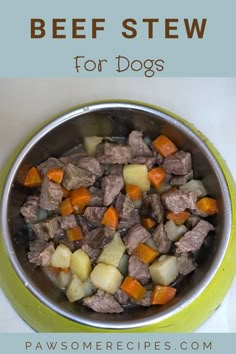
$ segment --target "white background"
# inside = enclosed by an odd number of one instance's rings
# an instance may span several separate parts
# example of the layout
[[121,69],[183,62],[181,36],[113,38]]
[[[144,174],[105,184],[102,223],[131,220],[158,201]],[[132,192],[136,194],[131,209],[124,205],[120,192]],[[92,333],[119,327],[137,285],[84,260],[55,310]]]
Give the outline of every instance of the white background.
[[[180,78],[130,79],[108,78],[100,79],[56,78],[25,78],[21,79],[11,78],[1,78],[0,83],[0,166],[2,166],[16,145],[36,127],[45,120],[79,104],[95,100],[116,99],[130,99],[137,100],[158,105],[171,111],[190,121],[212,141],[227,163],[234,177],[236,176],[236,79],[230,78]],[[201,326],[197,332],[236,332],[236,279],[222,304],[206,323]],[[16,313],[0,289],[0,332],[29,332],[33,331]]]

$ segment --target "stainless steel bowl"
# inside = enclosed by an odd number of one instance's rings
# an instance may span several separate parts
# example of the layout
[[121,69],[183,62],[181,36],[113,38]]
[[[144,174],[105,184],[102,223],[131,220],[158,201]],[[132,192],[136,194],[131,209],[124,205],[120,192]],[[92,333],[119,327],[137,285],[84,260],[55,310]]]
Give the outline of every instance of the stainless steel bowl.
[[[41,303],[65,318],[89,326],[110,329],[133,329],[138,327],[161,323],[166,319],[171,318],[185,309],[199,297],[211,283],[216,275],[223,260],[229,243],[232,220],[231,200],[225,176],[217,160],[202,137],[184,122],[156,108],[129,102],[109,102],[88,105],[66,114],[49,123],[31,138],[18,155],[7,177],[3,193],[1,218],[3,238],[8,255],[19,278]],[[40,269],[33,269],[27,259],[27,246],[24,235],[23,219],[18,212],[26,197],[26,190],[22,186],[22,181],[29,166],[36,165],[51,156],[57,157],[81,143],[84,137],[93,135],[106,136],[126,137],[133,129],[142,130],[144,134],[152,139],[161,133],[168,135],[178,147],[191,152],[193,159],[193,166],[196,178],[202,179],[210,195],[218,200],[219,206],[219,214],[211,219],[215,226],[215,235],[211,242],[202,249],[199,255],[199,265],[196,271],[178,284],[177,298],[166,306],[155,306],[148,308],[131,308],[120,314],[102,314],[93,312],[77,303],[71,304],[66,300],[65,295],[54,286]]]

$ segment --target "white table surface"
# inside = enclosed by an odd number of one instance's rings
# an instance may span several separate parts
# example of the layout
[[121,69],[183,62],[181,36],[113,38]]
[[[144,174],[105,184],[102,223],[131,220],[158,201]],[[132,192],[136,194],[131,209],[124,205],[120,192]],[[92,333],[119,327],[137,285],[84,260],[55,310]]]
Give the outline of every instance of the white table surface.
[[[39,124],[48,118],[81,103],[97,100],[114,99],[130,99],[137,100],[158,105],[171,111],[190,121],[212,141],[227,163],[233,175],[236,176],[236,78],[190,78],[136,79],[102,78],[94,79],[64,78],[0,78],[0,166],[2,166],[15,146]],[[202,333],[229,332],[236,332],[236,279],[220,307],[197,331]],[[18,316],[0,289],[0,332],[34,332],[31,328]]]

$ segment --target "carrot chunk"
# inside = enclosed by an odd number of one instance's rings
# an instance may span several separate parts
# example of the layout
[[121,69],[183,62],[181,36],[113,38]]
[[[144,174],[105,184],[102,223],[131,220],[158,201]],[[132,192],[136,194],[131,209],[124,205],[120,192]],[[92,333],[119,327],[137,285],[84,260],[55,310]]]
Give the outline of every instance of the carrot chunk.
[[133,255],[139,259],[141,261],[147,264],[151,262],[158,256],[159,252],[154,249],[151,247],[147,245],[143,244],[140,244],[134,249],[133,254]]
[[63,194],[63,198],[65,198],[69,197],[69,193],[70,194],[69,190],[67,190],[64,186],[60,186],[62,187]]
[[52,168],[48,170],[47,173],[48,178],[54,182],[60,184],[62,182],[64,174],[64,172],[62,168]]
[[112,206],[110,206],[105,212],[102,219],[101,223],[110,228],[116,230],[118,225],[118,214],[116,209]]
[[60,214],[63,216],[67,216],[73,213],[73,206],[72,206],[70,198],[69,197],[65,199],[61,202],[59,209],[60,209]]
[[31,167],[27,174],[25,179],[24,182],[24,186],[31,188],[36,187],[41,185],[42,181],[41,175],[40,174],[37,168],[33,166],[34,167]]
[[208,215],[213,215],[217,213],[218,212],[218,208],[216,199],[211,198],[207,197],[205,197],[201,199],[196,203],[198,208],[204,213]]
[[88,189],[84,187],[81,187],[77,189],[71,191],[69,195],[70,195],[71,203],[73,207],[75,207],[84,208],[89,202],[91,198],[91,195]]
[[142,198],[142,192],[141,188],[138,185],[128,184],[126,186],[126,192],[131,200],[133,201],[137,200],[141,200]]
[[164,157],[166,157],[173,154],[177,151],[177,147],[175,145],[168,137],[164,135],[161,135],[157,137],[152,143],[156,150]]
[[166,173],[162,167],[158,167],[151,169],[148,173],[148,177],[151,183],[155,188],[159,188],[166,177]]
[[83,239],[83,234],[81,229],[80,226],[78,226],[67,230],[66,232],[67,236],[70,241],[74,241]]
[[143,218],[142,220],[142,224],[145,228],[150,229],[156,225],[156,223],[153,219],[149,218]]
[[166,214],[166,218],[169,220],[173,221],[177,226],[184,224],[185,221],[189,218],[190,214],[188,211],[184,211],[176,213],[170,212],[172,211],[167,211]]
[[162,305],[167,303],[176,296],[176,289],[172,287],[156,285],[153,291],[151,302],[154,305]]
[[146,290],[140,283],[140,282],[135,279],[131,277],[127,276],[124,280],[120,287],[127,295],[137,301],[140,301],[144,296],[146,292]]

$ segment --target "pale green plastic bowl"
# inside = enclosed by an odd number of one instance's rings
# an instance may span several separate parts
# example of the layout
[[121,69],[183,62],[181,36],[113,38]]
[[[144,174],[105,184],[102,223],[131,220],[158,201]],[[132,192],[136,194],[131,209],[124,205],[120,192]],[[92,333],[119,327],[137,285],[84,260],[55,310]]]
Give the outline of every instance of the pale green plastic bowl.
[[[229,241],[226,250],[219,266],[216,272],[210,281],[193,301],[179,307],[178,311],[173,312],[170,316],[166,315],[162,319],[147,325],[139,326],[135,328],[119,329],[111,329],[92,326],[83,324],[66,317],[50,308],[25,286],[15,269],[5,246],[2,235],[0,239],[0,254],[1,264],[0,279],[2,288],[10,302],[20,316],[35,330],[39,332],[114,332],[156,332],[160,333],[171,332],[192,332],[198,328],[215,310],[220,305],[234,278],[235,272],[236,237],[235,238],[236,224],[235,206],[236,204],[236,188],[232,177],[224,161],[215,148],[204,135],[199,132],[192,124],[172,113],[159,107],[140,102],[128,101],[112,101],[89,103],[75,108],[81,112],[81,114],[85,114],[90,110],[87,108],[102,105],[126,104],[125,105],[155,111],[167,116],[173,120],[177,128],[178,124],[183,125],[199,138],[212,155],[222,172],[228,189],[229,199],[229,203],[228,207],[231,213],[231,225]],[[31,139],[46,126],[55,120],[55,119],[48,121],[38,128],[26,139],[18,146],[9,158],[1,173],[0,180],[1,194],[15,160]]]

